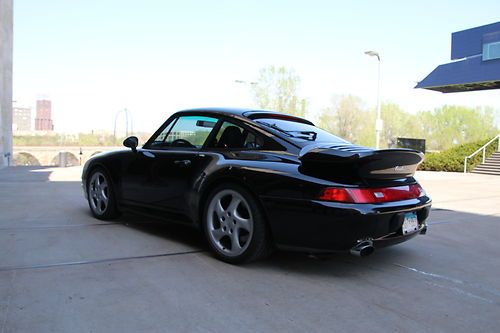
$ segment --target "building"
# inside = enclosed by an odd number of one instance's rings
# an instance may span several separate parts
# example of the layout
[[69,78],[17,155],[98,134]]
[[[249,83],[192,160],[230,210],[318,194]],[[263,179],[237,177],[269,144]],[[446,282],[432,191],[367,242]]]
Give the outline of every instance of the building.
[[470,91],[492,89],[500,89],[500,22],[494,23],[453,33],[452,34],[451,59],[453,62],[437,66],[430,74],[417,84],[416,88],[421,88],[439,91],[444,93]]
[[54,128],[51,115],[51,101],[44,99],[42,100],[37,100],[36,107],[35,130],[40,131],[53,131]]
[[12,158],[12,68],[13,46],[13,0],[0,0],[0,168],[9,165]]
[[30,131],[31,129],[31,108],[25,107],[13,107],[13,124],[12,122],[13,131]]

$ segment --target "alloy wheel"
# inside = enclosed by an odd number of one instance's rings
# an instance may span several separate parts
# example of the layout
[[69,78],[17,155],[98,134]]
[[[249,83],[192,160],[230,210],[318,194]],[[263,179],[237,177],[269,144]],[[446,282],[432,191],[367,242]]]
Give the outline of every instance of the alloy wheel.
[[99,172],[95,172],[92,176],[89,183],[89,201],[92,209],[95,214],[99,215],[103,215],[108,207],[109,203],[109,188],[107,180],[103,173]]
[[246,251],[251,241],[253,235],[254,223],[250,207],[246,199],[235,190],[225,189],[215,194],[212,198],[208,206],[207,213],[207,231],[209,239],[216,249],[224,255],[232,257],[238,256]]

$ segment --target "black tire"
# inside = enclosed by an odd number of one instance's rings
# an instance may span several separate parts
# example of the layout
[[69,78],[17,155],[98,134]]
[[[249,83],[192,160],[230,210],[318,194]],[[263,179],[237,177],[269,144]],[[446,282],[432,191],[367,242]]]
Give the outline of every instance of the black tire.
[[105,170],[101,168],[95,168],[88,174],[87,181],[87,199],[92,215],[96,218],[102,220],[109,220],[119,216],[119,212],[117,206],[116,198],[112,182],[111,182],[110,178]]
[[[246,263],[262,259],[270,255],[272,251],[272,246],[271,235],[261,207],[253,195],[243,188],[235,184],[223,184],[215,188],[207,198],[204,207],[204,211],[202,223],[205,236],[212,251],[217,258],[225,262],[233,264]],[[235,203],[241,200],[232,210],[233,198]],[[222,210],[216,208],[216,203],[220,203]]]

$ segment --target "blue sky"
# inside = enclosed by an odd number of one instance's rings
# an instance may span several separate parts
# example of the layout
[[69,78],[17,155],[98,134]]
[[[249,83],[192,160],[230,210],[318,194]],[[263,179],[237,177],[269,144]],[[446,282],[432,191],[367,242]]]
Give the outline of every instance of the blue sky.
[[450,61],[451,32],[499,21],[499,1],[296,1],[176,1],[14,0],[14,97],[18,105],[33,106],[37,97],[49,96],[53,103],[53,116],[56,130],[69,132],[105,129],[112,131],[116,112],[126,107],[133,113],[135,130],[153,131],[170,113],[183,108],[209,106],[252,106],[248,88],[233,80],[253,80],[260,68],[270,65],[283,65],[294,69],[302,79],[300,95],[310,100],[310,118],[314,119],[322,108],[328,105],[333,95],[352,93],[362,97],[370,107],[375,105],[377,66],[375,58],[365,56],[364,51],[372,49],[380,52],[382,60],[382,100],[395,102],[410,112],[433,108],[442,104],[489,105],[500,109],[500,91],[489,91],[461,94],[446,94],[412,89],[414,85],[438,65]]

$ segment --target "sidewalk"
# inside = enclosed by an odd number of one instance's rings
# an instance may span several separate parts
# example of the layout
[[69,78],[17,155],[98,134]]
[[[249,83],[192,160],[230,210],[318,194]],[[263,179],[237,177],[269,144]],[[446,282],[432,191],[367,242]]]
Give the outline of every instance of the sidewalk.
[[415,177],[421,184],[433,200],[433,208],[445,209],[478,214],[500,216],[500,176],[466,173],[435,172],[427,171],[418,171]]

